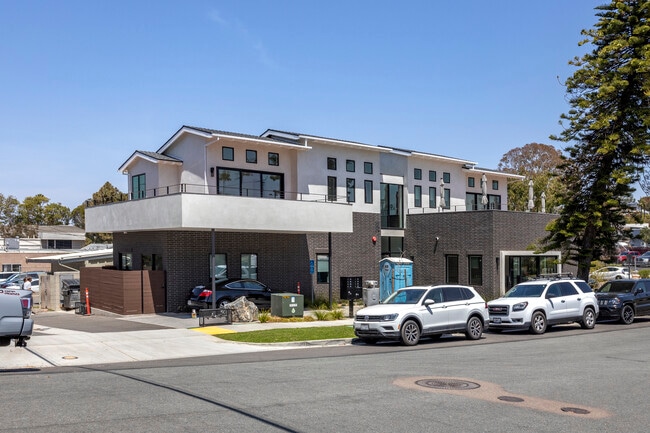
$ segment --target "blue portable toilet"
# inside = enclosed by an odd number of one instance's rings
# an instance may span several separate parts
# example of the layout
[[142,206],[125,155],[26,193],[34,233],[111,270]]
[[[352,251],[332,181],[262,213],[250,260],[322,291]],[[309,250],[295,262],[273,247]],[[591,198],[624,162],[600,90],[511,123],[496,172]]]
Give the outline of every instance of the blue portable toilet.
[[402,258],[389,257],[381,260],[379,269],[380,277],[380,302],[382,302],[389,297],[392,293],[401,288],[413,285],[413,262],[410,260]]

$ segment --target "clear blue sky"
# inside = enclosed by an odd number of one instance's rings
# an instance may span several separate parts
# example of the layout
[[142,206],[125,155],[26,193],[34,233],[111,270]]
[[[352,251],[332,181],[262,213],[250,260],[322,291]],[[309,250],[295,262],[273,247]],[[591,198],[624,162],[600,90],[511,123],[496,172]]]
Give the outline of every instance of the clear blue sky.
[[578,46],[581,29],[592,28],[596,21],[594,8],[606,0],[476,0],[458,1],[310,0],[66,1],[0,0],[0,141],[2,156],[0,193],[20,199],[40,193],[72,209],[96,192],[107,180],[126,193],[128,179],[116,170],[136,150],[156,150],[183,124],[257,135],[270,128],[434,153],[477,161],[481,167],[495,168],[504,152],[534,141],[561,146],[549,140],[549,135],[560,132],[559,115],[569,109],[560,83],[574,71],[567,61],[586,50]]

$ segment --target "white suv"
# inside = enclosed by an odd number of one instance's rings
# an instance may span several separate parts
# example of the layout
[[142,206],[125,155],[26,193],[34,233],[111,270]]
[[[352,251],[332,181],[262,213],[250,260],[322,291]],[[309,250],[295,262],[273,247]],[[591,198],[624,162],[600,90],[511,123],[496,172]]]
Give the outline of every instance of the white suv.
[[471,286],[443,285],[441,286],[414,286],[401,289],[395,292],[381,304],[363,308],[356,313],[354,323],[355,334],[364,342],[371,344],[380,339],[388,339],[401,340],[404,345],[416,345],[422,337],[439,337],[445,333],[463,332],[468,339],[476,340],[480,338],[488,323],[487,303]]
[[552,277],[546,277],[541,279],[524,282],[513,287],[501,298],[488,302],[490,331],[498,332],[505,329],[528,329],[535,334],[543,334],[549,325],[578,322],[585,329],[592,329],[595,325],[599,310],[597,300],[590,286],[584,281],[572,278]]

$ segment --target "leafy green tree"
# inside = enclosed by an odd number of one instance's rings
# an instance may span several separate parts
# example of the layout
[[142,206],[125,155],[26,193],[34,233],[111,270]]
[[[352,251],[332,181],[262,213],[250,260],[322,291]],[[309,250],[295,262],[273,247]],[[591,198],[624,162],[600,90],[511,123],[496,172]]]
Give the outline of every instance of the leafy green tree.
[[628,207],[626,201],[633,191],[632,185],[638,180],[642,168],[648,161],[650,131],[650,1],[638,0],[623,0],[596,7],[598,21],[593,29],[581,31],[587,37],[580,44],[590,43],[594,50],[569,63],[579,68],[566,81],[567,96],[571,109],[561,116],[561,123],[567,122],[560,136],[551,138],[571,144],[566,150],[568,155],[560,178],[567,188],[560,196],[561,210],[559,218],[548,225],[549,234],[544,241],[544,249],[562,249],[565,259],[578,265],[578,278],[587,279],[591,261],[604,253],[613,251]]
[[[83,210],[85,207],[93,205],[99,205],[124,201],[128,200],[128,194],[122,192],[117,188],[113,186],[110,182],[106,182],[97,192],[93,194],[92,199],[86,201],[85,206],[80,209],[80,206],[73,211],[73,217],[75,221],[75,225],[79,224],[79,227],[85,228],[85,217]],[[86,238],[88,243],[112,243],[112,233],[87,233]]]
[[561,152],[551,145],[536,143],[529,143],[522,147],[515,148],[504,154],[498,165],[499,170],[506,172],[526,176],[523,180],[512,181],[508,182],[508,201],[510,210],[522,211],[527,210],[529,195],[529,181],[533,179],[533,188],[535,199],[536,209],[541,212],[541,202],[540,198],[545,192],[546,202],[545,208],[547,212],[553,212],[557,206],[557,196],[563,185],[558,181],[559,167],[563,161]]
[[17,222],[18,208],[20,202],[15,197],[10,195],[5,197],[3,194],[0,194],[0,228],[2,237],[13,237],[21,235],[16,232],[15,227]]

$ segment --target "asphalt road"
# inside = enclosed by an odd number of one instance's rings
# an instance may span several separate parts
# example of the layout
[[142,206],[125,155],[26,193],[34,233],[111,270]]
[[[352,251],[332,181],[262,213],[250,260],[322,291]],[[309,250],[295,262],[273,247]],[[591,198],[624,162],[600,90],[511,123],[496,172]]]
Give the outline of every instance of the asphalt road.
[[650,321],[641,320],[630,327],[602,323],[589,332],[574,326],[559,326],[541,337],[521,333],[492,334],[477,344],[457,337],[406,348],[392,343],[373,346],[359,345],[119,364],[0,373],[0,397],[4,414],[0,432],[26,431],[35,432],[291,432],[523,432],[647,432],[650,421],[646,391],[650,376],[648,365]]

